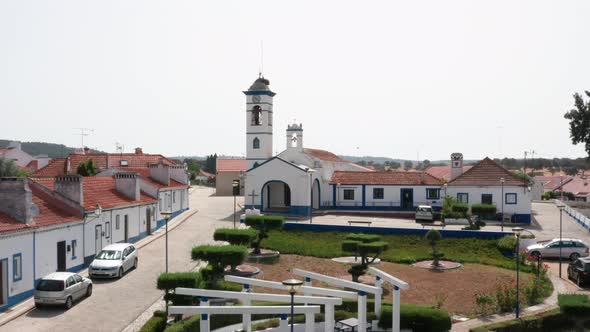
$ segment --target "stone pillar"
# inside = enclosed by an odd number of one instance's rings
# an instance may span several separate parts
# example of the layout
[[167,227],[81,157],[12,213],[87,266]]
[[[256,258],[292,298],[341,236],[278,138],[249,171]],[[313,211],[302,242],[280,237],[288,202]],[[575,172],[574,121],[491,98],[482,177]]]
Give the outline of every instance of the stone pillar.
[[358,331],[361,332],[366,332],[367,326],[367,297],[365,292],[363,291],[359,291],[358,294]]
[[[210,330],[210,324],[209,315],[207,314],[201,314],[200,325],[200,331],[203,332],[209,332]],[[209,306],[209,301],[207,297],[201,297],[200,302],[200,306]]]

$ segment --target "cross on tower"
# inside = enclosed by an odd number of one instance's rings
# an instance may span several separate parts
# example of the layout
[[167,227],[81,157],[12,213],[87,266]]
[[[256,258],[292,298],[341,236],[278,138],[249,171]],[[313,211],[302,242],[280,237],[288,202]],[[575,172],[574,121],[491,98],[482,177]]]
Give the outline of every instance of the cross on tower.
[[254,208],[255,202],[255,197],[259,196],[260,195],[256,194],[254,189],[253,189],[251,194],[248,194],[249,198],[250,196],[252,200],[252,208]]

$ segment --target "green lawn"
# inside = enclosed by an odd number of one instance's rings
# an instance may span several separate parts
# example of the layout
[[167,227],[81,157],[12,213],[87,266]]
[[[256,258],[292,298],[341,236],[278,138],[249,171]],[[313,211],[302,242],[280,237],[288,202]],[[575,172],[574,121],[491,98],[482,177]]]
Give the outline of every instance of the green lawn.
[[[349,255],[341,251],[341,243],[349,233],[341,232],[284,231],[271,231],[268,238],[264,240],[263,246],[270,249],[277,250],[284,254],[295,254],[305,256],[331,258]],[[497,240],[472,238],[443,238],[439,243],[439,250],[445,254],[444,259],[465,263],[476,263],[497,266],[510,269],[515,269],[515,260],[502,255],[497,246]],[[423,237],[411,235],[383,235],[382,239],[389,243],[389,248],[380,257],[385,261],[408,264],[423,260],[430,259],[431,248]],[[529,267],[520,267],[528,271]]]

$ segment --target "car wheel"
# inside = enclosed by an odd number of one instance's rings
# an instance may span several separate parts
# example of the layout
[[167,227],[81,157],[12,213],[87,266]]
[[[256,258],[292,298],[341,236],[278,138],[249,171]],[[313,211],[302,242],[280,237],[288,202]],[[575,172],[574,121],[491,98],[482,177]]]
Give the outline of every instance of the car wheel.
[[536,258],[541,257],[541,256],[540,252],[536,251],[532,251],[530,255]]
[[87,287],[86,296],[89,297],[92,295],[92,285],[90,285]]
[[39,303],[35,303],[35,308],[37,309],[41,309],[43,307],[42,304]]
[[66,309],[70,309],[73,305],[73,302],[72,297],[68,297],[66,301],[65,306]]
[[136,258],[135,257],[133,269],[137,269],[138,265],[138,259]]
[[574,261],[580,257],[580,255],[579,254],[574,252],[574,254],[573,252],[570,256],[571,261]]
[[124,273],[123,269],[124,268],[120,267],[118,275],[118,278],[122,278]]

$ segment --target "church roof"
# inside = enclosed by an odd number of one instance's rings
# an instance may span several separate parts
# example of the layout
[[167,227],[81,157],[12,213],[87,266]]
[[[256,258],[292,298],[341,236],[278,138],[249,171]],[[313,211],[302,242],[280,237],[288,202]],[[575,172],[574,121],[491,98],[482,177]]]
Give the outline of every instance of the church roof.
[[467,171],[448,183],[449,186],[501,186],[501,178],[505,179],[504,186],[522,186],[526,185],[521,179],[505,168],[489,158],[486,157]]
[[361,184],[378,185],[442,185],[443,181],[442,180],[424,172],[407,172],[403,171],[383,172],[363,172],[341,171],[334,172],[329,184],[359,185]]
[[271,90],[269,89],[270,81],[262,76],[260,77],[254,81],[254,83],[250,86],[249,91],[258,90]]
[[305,153],[324,161],[341,162],[346,162],[340,158],[335,154],[331,152],[323,150],[317,149],[304,148]]

